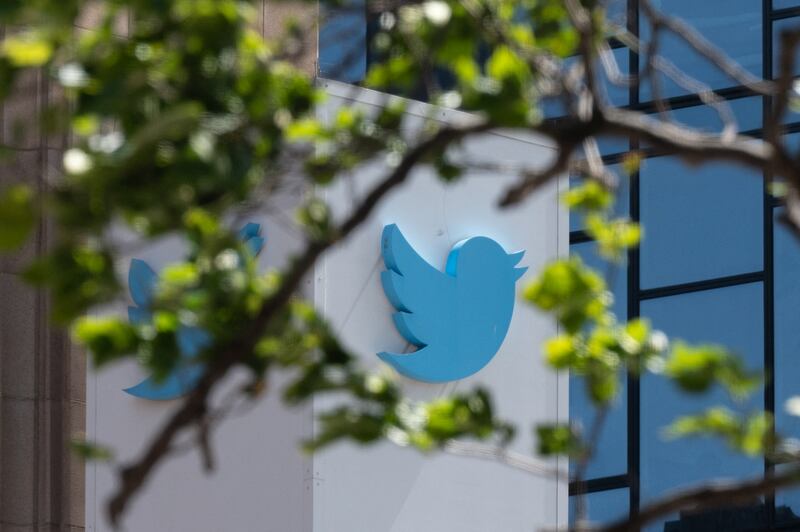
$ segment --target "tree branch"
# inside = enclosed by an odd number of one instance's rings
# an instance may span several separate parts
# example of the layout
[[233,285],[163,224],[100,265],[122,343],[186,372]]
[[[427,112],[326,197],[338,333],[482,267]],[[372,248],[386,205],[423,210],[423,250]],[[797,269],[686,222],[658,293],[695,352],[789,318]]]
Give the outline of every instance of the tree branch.
[[650,0],[640,0],[643,10],[653,23],[667,28],[684,40],[701,55],[705,57],[714,65],[736,82],[748,88],[757,94],[772,95],[775,89],[772,82],[759,79],[735,62],[724,52],[707,40],[696,30],[679,19],[665,14],[654,8]]
[[413,168],[429,154],[467,136],[491,129],[486,121],[464,127],[445,127],[409,151],[400,163],[363,199],[359,205],[328,239],[311,241],[286,275],[277,292],[263,303],[258,313],[242,335],[229,345],[224,347],[208,366],[207,370],[194,389],[158,432],[139,459],[119,470],[119,486],[108,502],[107,510],[110,521],[115,526],[119,525],[120,519],[131,500],[140,490],[155,468],[168,453],[174,439],[180,431],[202,417],[206,410],[205,405],[211,391],[233,366],[244,359],[252,352],[270,321],[290,299],[322,253],[345,237],[366,220],[383,197],[395,187],[404,182]]
[[661,517],[665,516],[680,510],[691,510],[695,511],[707,508],[726,506],[749,502],[754,498],[771,492],[777,489],[784,488],[800,482],[800,467],[794,467],[780,474],[768,473],[763,477],[743,482],[719,483],[703,486],[687,490],[644,507],[635,515],[602,528],[597,532],[638,532],[646,525]]
[[567,471],[561,470],[545,462],[520,453],[508,450],[502,447],[473,442],[465,442],[453,440],[446,444],[443,449],[447,454],[496,461],[518,470],[547,478],[566,479],[568,475]]

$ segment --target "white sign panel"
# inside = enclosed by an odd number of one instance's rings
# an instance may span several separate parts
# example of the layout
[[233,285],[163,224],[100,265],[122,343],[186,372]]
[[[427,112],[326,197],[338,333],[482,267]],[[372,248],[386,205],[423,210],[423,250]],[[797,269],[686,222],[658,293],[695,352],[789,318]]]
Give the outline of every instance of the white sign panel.
[[[391,316],[396,310],[387,299],[379,278],[386,267],[381,252],[381,235],[385,226],[395,223],[418,254],[441,271],[453,246],[467,238],[481,236],[493,239],[508,252],[526,250],[518,266],[530,268],[517,289],[547,262],[564,251],[567,241],[566,215],[558,204],[557,184],[549,186],[516,208],[498,211],[497,200],[514,178],[487,171],[469,175],[453,185],[445,185],[428,170],[420,170],[379,206],[373,218],[321,262],[316,275],[315,300],[346,344],[368,366],[380,370],[379,352],[405,353],[416,349],[397,332]],[[314,456],[314,531],[460,532],[529,531],[566,523],[567,485],[476,459],[436,454],[428,456],[387,443],[373,449],[344,444]],[[500,416],[518,423],[521,430],[513,449],[531,455],[534,445],[531,435],[534,424],[566,417],[568,382],[545,367],[539,354],[542,341],[556,332],[553,322],[518,300],[506,339],[488,365],[470,377],[456,382],[433,385],[398,376],[409,396],[427,399],[480,385],[491,389]],[[465,142],[458,156],[479,163],[542,165],[549,161],[553,150],[538,140],[491,133]],[[339,217],[344,217],[356,200],[385,174],[388,168],[375,166],[323,192]],[[384,95],[329,82],[329,119],[339,106],[361,106],[367,110],[384,102]],[[460,113],[441,112],[436,116],[445,121],[469,119]],[[430,117],[430,106],[412,105],[408,112]],[[333,400],[316,400],[314,407],[317,412],[336,404]]]
[[[271,382],[267,398],[227,421],[212,435],[217,467],[211,475],[205,474],[196,448],[176,455],[162,464],[124,518],[125,531],[409,532],[521,532],[567,524],[567,485],[488,461],[436,453],[428,456],[388,443],[365,449],[345,442],[307,458],[297,449],[300,441],[312,435],[314,415],[336,404],[333,398],[319,398],[305,409],[289,410],[277,399],[280,382]],[[474,173],[447,187],[428,170],[420,169],[378,206],[373,216],[345,242],[324,256],[305,289],[348,346],[366,366],[379,371],[394,372],[377,355],[381,352],[405,354],[417,348],[399,333],[391,317],[397,309],[388,300],[380,280],[385,268],[380,239],[386,225],[396,224],[415,253],[439,271],[445,271],[447,257],[455,245],[470,237],[487,237],[508,253],[525,250],[516,267],[529,269],[516,285],[517,292],[545,262],[567,251],[568,231],[566,213],[558,206],[558,184],[549,185],[515,209],[497,210],[497,198],[515,178],[488,171]],[[517,298],[508,329],[496,354],[475,374],[460,381],[432,384],[397,376],[410,397],[428,399],[481,384],[492,391],[499,416],[517,423],[521,430],[512,449],[530,455],[533,451],[532,427],[538,422],[567,418],[567,380],[544,367],[540,354],[541,342],[556,331],[553,323]],[[87,431],[90,439],[115,448],[115,464],[87,464],[87,530],[110,531],[103,506],[115,488],[114,467],[138,457],[151,437],[178,404],[174,401],[151,401],[123,392],[147,377],[134,362],[126,362],[99,373],[90,372],[87,389]],[[546,165],[554,150],[538,139],[489,133],[465,142],[455,156],[478,163]],[[299,198],[282,198],[282,213],[257,215],[243,221],[259,223],[267,240],[259,260],[263,267],[280,265],[301,243],[285,223]],[[360,196],[384,175],[388,167],[378,163],[359,170],[332,188],[320,190],[339,218],[344,217]],[[341,105],[358,105],[373,111],[384,101],[383,95],[332,82],[325,82],[330,99],[321,112],[326,119]],[[156,271],[182,255],[181,242],[165,241],[146,249],[137,249],[118,266],[126,277],[130,258],[143,259]],[[412,103],[410,116],[433,116],[443,121],[469,120],[469,116]],[[220,405],[245,375],[232,375],[213,400]],[[195,436],[189,430],[184,444]]]

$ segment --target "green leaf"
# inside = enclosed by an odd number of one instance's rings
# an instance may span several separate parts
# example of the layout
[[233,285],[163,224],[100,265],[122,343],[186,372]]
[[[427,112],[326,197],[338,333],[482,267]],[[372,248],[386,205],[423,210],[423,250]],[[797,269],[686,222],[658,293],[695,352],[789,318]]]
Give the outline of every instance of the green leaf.
[[589,212],[606,210],[610,208],[613,203],[613,194],[604,186],[595,180],[587,180],[582,183],[569,189],[563,196],[564,203],[571,209],[576,209]]
[[36,222],[36,214],[33,204],[33,193],[30,187],[22,185],[14,185],[0,193],[0,251],[8,251],[16,249],[23,245],[27,239]]
[[526,70],[526,65],[517,55],[506,46],[498,46],[487,61],[486,69],[488,74],[495,79],[502,80],[508,78],[519,77],[523,76]]
[[587,216],[586,221],[586,232],[593,237],[597,244],[599,252],[606,259],[619,262],[624,258],[624,254],[628,249],[637,246],[642,236],[642,230],[640,225],[627,219],[619,219],[607,220],[602,216],[594,213]]
[[574,337],[567,335],[560,335],[547,340],[544,347],[545,357],[549,365],[556,369],[564,369],[570,367],[577,357],[577,350],[576,341]]
[[756,389],[762,380],[758,372],[747,370],[740,359],[721,346],[711,345],[691,346],[682,342],[676,342],[670,355],[666,360],[665,374],[675,381],[677,385],[685,391],[692,393],[704,393],[714,384],[720,384],[725,388],[736,398],[743,398]]
[[591,320],[600,321],[605,317],[609,300],[604,279],[582,263],[578,257],[571,258],[552,262],[546,266],[542,272],[524,291],[524,297],[540,309],[549,312],[553,312],[568,333],[575,333]]
[[564,424],[544,424],[536,427],[538,451],[541,456],[565,455],[570,456],[576,456],[583,452],[584,447],[579,436],[572,426]]
[[74,337],[90,350],[96,367],[101,367],[112,361],[135,352],[139,343],[135,329],[126,321],[111,317],[85,317],[78,320],[73,330]]
[[772,416],[767,412],[758,412],[749,416],[743,416],[721,406],[717,406],[708,409],[701,414],[680,417],[665,429],[665,435],[669,438],[680,438],[690,436],[722,438],[732,448],[749,456],[757,456],[762,455],[773,447],[773,438],[772,431],[773,425]]
[[70,447],[78,456],[87,461],[110,461],[113,457],[113,453],[110,448],[94,443],[79,439],[75,439],[70,442]]
[[4,40],[0,49],[5,57],[14,65],[18,67],[36,67],[45,64],[51,57],[53,53],[53,45],[45,39],[33,32],[28,32],[21,34],[13,35],[8,37]]

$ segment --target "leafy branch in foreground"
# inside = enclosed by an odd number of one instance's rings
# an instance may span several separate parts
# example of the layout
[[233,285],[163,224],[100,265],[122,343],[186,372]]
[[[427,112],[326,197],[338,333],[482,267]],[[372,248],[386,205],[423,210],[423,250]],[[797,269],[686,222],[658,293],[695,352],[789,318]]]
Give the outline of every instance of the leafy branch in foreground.
[[[567,171],[584,179],[564,197],[568,207],[584,216],[587,234],[610,265],[606,278],[574,257],[549,263],[524,293],[526,301],[555,318],[562,331],[543,346],[550,367],[578,375],[598,412],[593,427],[551,423],[534,428],[540,455],[567,455],[577,462],[573,480],[579,483],[594,452],[597,435],[625,377],[653,373],[669,379],[685,393],[704,394],[722,386],[737,405],[758,387],[760,379],[723,347],[671,342],[643,318],[621,322],[613,315],[609,280],[618,265],[645,234],[636,222],[610,214],[619,177],[604,164],[597,141],[624,138],[642,147],[623,159],[624,174],[633,174],[643,156],[657,149],[694,164],[728,161],[780,178],[787,223],[800,228],[800,166],[781,135],[784,114],[798,101],[792,87],[794,55],[800,31],[785,32],[776,80],[754,80],[696,33],[642,0],[654,42],[663,31],[676,35],[725,73],[777,104],[767,120],[763,140],[741,136],[726,104],[707,87],[679,72],[657,50],[606,19],[604,2],[594,0],[461,0],[368,4],[380,21],[372,46],[377,58],[364,83],[383,90],[422,90],[434,103],[474,113],[462,123],[449,125],[407,118],[403,102],[389,99],[372,114],[345,108],[325,122],[318,117],[322,96],[309,76],[290,65],[298,28],[292,28],[289,40],[265,41],[253,30],[254,2],[227,0],[107,0],[95,31],[75,33],[72,26],[90,3],[78,0],[5,1],[0,8],[0,23],[9,28],[0,41],[0,99],[15,93],[22,77],[38,69],[64,92],[42,115],[43,134],[68,133],[74,141],[63,157],[63,174],[40,190],[22,186],[0,188],[0,251],[19,247],[44,217],[59,227],[56,241],[28,268],[27,279],[51,290],[55,315],[91,350],[96,367],[134,356],[158,377],[168,374],[177,364],[176,331],[180,325],[200,325],[214,338],[201,355],[207,371],[134,462],[120,467],[119,487],[108,508],[114,524],[185,429],[197,428],[206,455],[210,394],[233,367],[246,366],[252,380],[241,392],[252,401],[260,397],[270,371],[284,371],[294,377],[283,396],[291,404],[322,394],[342,396],[342,405],[322,415],[320,436],[307,445],[313,450],[346,438],[368,444],[384,438],[425,451],[438,450],[487,457],[527,471],[552,471],[510,452],[507,447],[518,428],[496,419],[488,390],[476,390],[426,403],[408,401],[390,378],[363,372],[315,312],[297,297],[298,288],[323,253],[345,239],[370,217],[377,204],[421,166],[430,166],[444,182],[453,182],[476,167],[448,150],[466,138],[499,129],[542,136],[556,152],[544,167],[513,166],[517,181],[502,193],[501,206],[514,205]],[[117,317],[85,318],[86,313],[122,296],[114,265],[126,251],[115,236],[123,229],[145,244],[165,235],[183,236],[190,248],[185,260],[165,270],[155,295],[152,323],[133,327]],[[265,207],[283,190],[309,191],[297,209],[303,240],[300,252],[284,270],[261,274],[223,221],[245,202]],[[660,76],[668,76],[719,113],[725,127],[712,133],[672,123],[667,113],[651,114],[610,106],[603,91],[604,78],[623,86],[648,82],[657,93]],[[676,421],[672,435],[714,435],[749,454],[781,453],[786,462],[797,461],[762,412],[748,416],[725,406]],[[642,509],[633,519],[608,530],[632,530],[674,510],[743,499],[800,481],[794,470],[730,487],[697,489]],[[382,178],[340,219],[311,189],[336,183],[350,173],[379,162]],[[622,79],[605,39],[616,38],[642,57],[637,79]],[[76,446],[85,457],[106,456],[92,445]],[[564,113],[558,121],[544,118],[554,104]],[[472,451],[457,437],[482,441]],[[123,18],[129,31],[118,32]]]

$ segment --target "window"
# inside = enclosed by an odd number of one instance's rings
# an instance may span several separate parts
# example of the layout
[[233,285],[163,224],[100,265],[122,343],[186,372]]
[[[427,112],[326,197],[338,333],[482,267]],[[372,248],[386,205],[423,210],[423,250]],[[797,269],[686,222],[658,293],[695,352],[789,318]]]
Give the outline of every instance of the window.
[[[746,478],[758,475],[764,468],[762,460],[749,458],[729,450],[725,443],[717,439],[682,439],[672,442],[664,436],[663,429],[679,416],[697,413],[710,406],[722,404],[744,412],[763,407],[763,395],[756,393],[749,403],[739,407],[732,404],[722,389],[700,397],[693,397],[679,391],[666,379],[648,374],[641,382],[641,501],[646,503],[666,494],[669,490],[690,486],[702,481],[717,478]],[[757,282],[722,288],[694,292],[642,301],[641,313],[669,335],[673,339],[678,338],[697,343],[707,342],[722,343],[742,356],[749,368],[763,369],[763,286]],[[661,530],[661,525],[656,525],[652,530]]]
[[762,230],[763,205],[761,176],[736,166],[719,165],[690,168],[672,157],[659,157],[644,161],[640,175],[640,199],[641,219],[645,232],[645,237],[641,245],[641,287],[646,289],[753,272],[762,269]]
[[[800,419],[786,414],[782,408],[789,396],[800,395],[800,354],[800,278],[800,242],[774,219],[775,202],[765,190],[759,175],[737,166],[688,167],[668,154],[647,153],[648,157],[630,181],[627,200],[618,209],[643,222],[645,234],[641,248],[629,254],[625,281],[615,282],[614,293],[628,300],[614,309],[623,316],[646,316],[674,338],[722,343],[736,349],[753,368],[762,368],[775,380],[766,382],[764,393],[757,393],[749,406],[775,411],[778,431],[800,438]],[[571,486],[571,494],[586,490],[589,519],[607,522],[626,507],[623,500],[627,494],[629,511],[634,511],[673,489],[716,477],[753,477],[774,466],[731,453],[718,441],[667,442],[662,437],[661,429],[680,414],[699,411],[704,405],[727,400],[721,392],[702,401],[686,397],[669,388],[668,383],[651,375],[639,382],[631,380],[625,390],[626,422],[612,421],[614,428],[627,426],[627,466],[624,474],[617,473],[621,461],[613,452],[621,443],[604,435],[600,442],[599,461],[582,486]],[[773,11],[762,24],[762,3],[746,0],[697,2],[689,0],[663,0],[656,6],[689,22],[758,77],[774,72],[780,30],[800,24],[800,3],[796,0],[772,0]],[[673,515],[649,528],[654,531],[707,530],[768,530],[795,525],[800,516],[800,489],[779,492],[774,499],[756,501],[750,506],[695,514]],[[677,65],[715,88],[729,101],[740,130],[759,136],[766,102],[749,94],[686,47],[665,39],[661,48]],[[722,124],[716,113],[677,85],[664,82],[673,120],[719,132]],[[592,265],[591,247],[577,217],[571,223],[572,250]],[[654,113],[649,87],[643,86],[624,105]],[[571,393],[571,416],[582,422],[589,407],[576,391]],[[617,149],[602,151],[609,166],[618,163]],[[789,114],[790,131],[799,131],[800,114]],[[789,147],[800,145],[800,133],[787,136]],[[647,34],[646,21],[639,20],[644,38]],[[628,29],[637,32],[635,21]]]
[[[709,0],[699,2],[695,0],[658,0],[653,2],[655,7],[667,13],[679,17],[698,30],[707,39],[720,48],[747,70],[757,76],[761,76],[762,54],[762,3],[751,0]],[[715,89],[726,87],[735,84],[726,75],[697,53],[681,39],[667,32],[661,42],[661,55],[671,61],[686,74]],[[667,97],[679,96],[690,92],[673,81],[661,75],[662,94]],[[651,88],[649,82],[641,87],[643,101],[651,99]],[[651,31],[645,19],[640,28],[643,39],[649,40]]]

